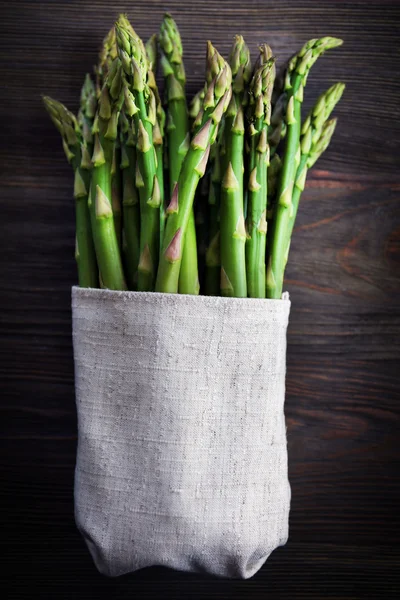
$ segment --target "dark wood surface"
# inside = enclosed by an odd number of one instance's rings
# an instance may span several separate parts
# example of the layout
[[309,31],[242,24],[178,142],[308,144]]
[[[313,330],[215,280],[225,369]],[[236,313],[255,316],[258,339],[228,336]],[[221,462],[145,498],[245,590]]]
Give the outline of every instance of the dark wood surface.
[[[400,249],[399,162],[400,110],[399,2],[258,0],[162,2],[49,1],[25,2],[1,2],[0,70],[1,266],[1,476],[3,574],[0,585],[3,598],[64,598],[325,599],[396,598],[399,593],[399,486],[400,364],[399,271]],[[306,106],[327,86],[340,79],[348,84],[338,111],[339,125],[332,145],[312,174],[302,201],[285,286],[291,294],[292,310],[289,333],[286,407],[292,492],[289,543],[273,554],[259,573],[250,581],[227,581],[153,568],[112,581],[98,574],[74,524],[72,491],[76,438],[69,287],[75,282],[72,181],[57,134],[41,106],[40,93],[51,94],[75,109],[82,78],[96,60],[96,49],[118,11],[127,11],[139,33],[146,37],[156,29],[165,8],[177,17],[185,46],[190,93],[196,91],[203,76],[204,40],[210,37],[221,51],[228,52],[232,36],[239,31],[253,46],[267,40],[282,61],[307,39],[329,33],[345,38],[345,45],[319,61],[309,79]]]

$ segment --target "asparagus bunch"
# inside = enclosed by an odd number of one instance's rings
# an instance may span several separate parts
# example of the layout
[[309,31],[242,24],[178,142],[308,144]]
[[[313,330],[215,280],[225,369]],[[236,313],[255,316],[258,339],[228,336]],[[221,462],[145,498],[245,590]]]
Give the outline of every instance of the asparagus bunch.
[[[76,255],[80,286],[194,294],[202,293],[235,297],[280,298],[292,234],[308,171],[329,145],[337,121],[330,116],[345,89],[342,83],[335,84],[322,94],[305,120],[301,121],[301,107],[307,78],[312,65],[325,50],[339,46],[342,40],[328,37],[310,40],[288,63],[285,74],[275,75],[275,58],[268,44],[260,45],[258,59],[252,69],[249,49],[242,36],[235,36],[228,63],[211,44],[207,44],[205,83],[188,105],[182,41],[176,22],[166,13],[158,35],[154,35],[144,44],[125,15],[121,15],[104,39],[95,71],[95,84],[87,74],[81,93],[80,109],[76,117],[57,101],[44,97],[45,106],[62,137],[64,149],[75,175],[74,192],[76,207]],[[165,102],[163,107],[157,84],[157,62],[161,67],[164,80]],[[198,257],[205,249],[205,279],[199,280]],[[196,238],[194,203],[199,224]]]

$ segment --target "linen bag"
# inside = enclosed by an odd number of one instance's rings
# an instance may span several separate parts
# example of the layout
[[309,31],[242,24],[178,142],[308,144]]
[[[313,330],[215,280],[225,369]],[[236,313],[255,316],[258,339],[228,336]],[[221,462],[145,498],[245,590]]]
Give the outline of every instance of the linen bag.
[[78,428],[78,443],[75,479],[75,517],[98,569],[103,574],[115,576],[153,565],[162,565],[184,571],[205,572],[221,576],[247,578],[256,573],[273,550],[287,541],[290,491],[287,473],[287,454],[284,412],[286,336],[290,302],[286,294],[282,300],[244,299],[85,289],[74,287],[72,293],[73,337]]

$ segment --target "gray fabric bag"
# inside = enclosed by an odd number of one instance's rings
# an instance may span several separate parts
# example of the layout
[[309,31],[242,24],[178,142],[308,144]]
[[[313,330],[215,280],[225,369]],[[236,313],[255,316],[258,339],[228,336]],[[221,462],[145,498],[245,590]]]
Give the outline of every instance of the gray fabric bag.
[[85,539],[97,567],[104,575],[115,576],[153,565],[161,565],[185,571],[206,572],[220,576],[248,578],[258,571],[273,550],[287,541],[290,492],[287,471],[287,454],[284,412],[286,336],[290,302],[286,294],[282,300],[241,299],[84,289],[74,287],[72,294],[73,335],[78,426],[78,444],[75,480],[75,514],[78,527]]

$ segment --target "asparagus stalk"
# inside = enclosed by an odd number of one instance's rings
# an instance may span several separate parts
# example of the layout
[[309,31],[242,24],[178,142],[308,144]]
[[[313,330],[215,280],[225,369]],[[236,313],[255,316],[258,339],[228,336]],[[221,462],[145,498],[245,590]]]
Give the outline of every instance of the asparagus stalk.
[[158,259],[159,245],[161,189],[157,175],[157,161],[153,141],[153,129],[156,123],[156,101],[155,96],[148,84],[148,62],[144,45],[132,28],[125,23],[121,16],[116,24],[117,48],[124,72],[123,76],[126,112],[129,117],[133,117],[137,136],[137,174],[136,183],[139,188],[140,206],[140,257],[138,269],[138,291],[153,291]]
[[89,204],[94,242],[103,287],[118,290],[127,289],[122,265],[120,249],[115,229],[112,205],[112,172],[114,157],[114,150],[117,134],[118,120],[123,101],[122,75],[120,61],[116,57],[110,68],[102,89],[98,102],[98,108],[92,130],[94,135],[94,147],[92,159],[93,166],[91,188],[89,199]]
[[63,147],[68,161],[72,166],[75,174],[74,189],[76,224],[76,247],[75,254],[78,270],[79,286],[98,288],[98,272],[92,235],[88,205],[88,193],[90,182],[90,170],[91,166],[90,157],[82,135],[82,131],[75,117],[63,104],[44,95],[43,100],[46,108],[52,120],[62,137]]
[[171,196],[178,179],[182,164],[189,147],[189,127],[185,88],[186,78],[183,63],[183,55],[181,39],[177,25],[170,15],[166,14],[161,25],[159,38],[161,50],[161,65],[165,82],[166,95],[168,108],[167,125],[170,179],[169,184]]
[[204,174],[206,167],[211,144],[215,141],[221,119],[230,101],[231,93],[231,69],[209,41],[207,51],[207,61],[206,78],[208,86],[201,109],[195,121],[195,128],[200,127],[191,141],[190,147],[183,163],[176,186],[167,210],[168,214],[160,263],[157,275],[156,291],[163,292],[177,293],[182,254],[182,245],[187,229],[195,193],[199,180]]
[[[217,220],[209,222],[209,203],[211,200],[211,192],[212,186],[211,181],[214,161],[213,158],[214,151],[218,144],[216,143],[210,149],[209,161],[204,175],[196,191],[194,204],[195,210],[196,232],[198,255],[198,262],[200,285],[200,289],[203,288],[206,295],[210,295],[207,291],[207,278],[205,274],[209,267],[206,263],[206,255],[209,241],[212,236],[211,227],[213,222],[217,227]],[[205,86],[196,93],[190,104],[188,112],[189,116],[190,130],[194,130],[194,123],[201,108],[202,100],[205,94]],[[217,273],[217,287],[219,293],[219,269]],[[218,133],[219,138],[223,120],[221,122]]]
[[[221,189],[224,165],[226,166],[226,138],[225,134],[226,118],[228,112],[232,101],[232,98],[230,104],[220,123],[216,140],[211,146],[210,151],[210,171],[208,201],[208,245],[205,258],[206,271],[205,278],[205,294],[211,296],[219,296],[221,293],[221,232],[220,228],[221,216]],[[203,89],[198,92],[193,100],[193,106],[204,98],[207,88],[207,83]],[[231,127],[233,122],[231,118]]]
[[[114,225],[119,246],[121,249],[122,233],[122,211],[121,207],[122,195],[122,176],[120,169],[121,152],[119,139],[117,137],[114,147],[114,153],[112,161],[111,174],[111,201],[113,213],[113,217]],[[113,62],[117,56],[116,36],[115,27],[112,27],[104,39],[99,55],[99,60],[97,66],[95,67],[96,79],[97,97],[99,98],[106,78]]]
[[[174,188],[177,182],[182,165],[190,144],[189,121],[185,90],[186,79],[183,61],[183,52],[181,40],[177,25],[170,15],[166,14],[161,25],[159,40],[161,48],[161,64],[165,81],[168,110],[167,130],[168,136],[169,166],[169,176],[170,196],[172,196]],[[183,245],[183,250],[179,281],[179,293],[197,295],[199,290],[196,233],[193,207],[188,222]]]
[[243,158],[244,132],[243,109],[235,104],[236,114],[230,133],[230,144],[227,151],[228,159],[228,165],[221,184],[221,209],[220,228],[221,236],[220,240],[221,256],[221,292],[223,296],[247,297],[246,268],[245,254],[246,232],[244,218],[243,193]]
[[269,47],[266,48],[270,58],[256,70],[250,85],[250,100],[249,109],[250,131],[250,150],[248,188],[248,205],[247,224],[248,238],[246,246],[246,260],[248,295],[252,297],[261,298],[265,297],[265,262],[267,223],[266,219],[267,203],[267,169],[269,162],[269,148],[267,138],[267,134],[271,113],[271,98],[275,74],[275,62]]
[[336,119],[328,120],[334,108],[339,101],[345,88],[344,83],[336,83],[321,95],[302,126],[300,142],[301,154],[300,163],[296,173],[292,197],[292,210],[290,216],[287,237],[287,254],[297,214],[300,198],[305,186],[308,169],[312,167],[328,146],[336,126]]
[[298,54],[293,57],[289,63],[285,85],[287,97],[287,107],[285,116],[287,127],[287,133],[285,143],[285,149],[277,195],[277,204],[275,213],[267,274],[267,297],[272,298],[280,298],[282,294],[283,280],[287,247],[287,234],[292,206],[292,196],[295,177],[300,161],[301,106],[303,99],[304,88],[309,71],[317,59],[327,50],[342,45],[342,40],[330,37],[324,38],[311,40],[305,44]]
[[153,130],[153,143],[155,150],[157,162],[156,169],[160,192],[160,248],[162,243],[165,220],[164,191],[164,144],[163,142],[166,116],[162,104],[156,80],[157,63],[158,57],[157,35],[153,34],[146,43],[145,47],[148,60],[148,78],[147,82],[149,87],[153,92],[156,100],[156,121]]
[[223,296],[247,297],[245,250],[246,235],[244,219],[243,188],[243,177],[244,125],[243,108],[245,87],[251,76],[251,63],[249,50],[242,36],[236,36],[230,56],[230,64],[232,72],[232,86],[233,92],[230,104],[225,114],[224,135],[224,173],[221,185],[220,249],[221,253],[221,275],[220,288]]

